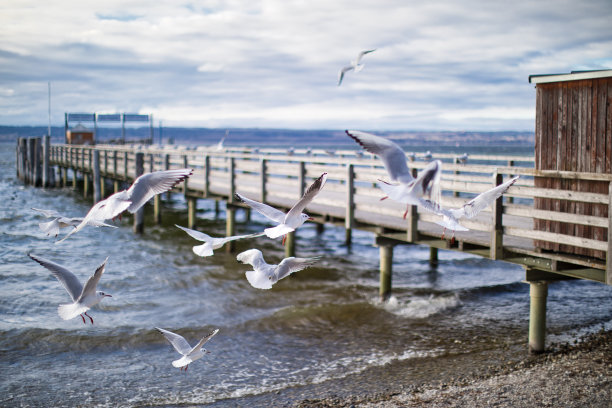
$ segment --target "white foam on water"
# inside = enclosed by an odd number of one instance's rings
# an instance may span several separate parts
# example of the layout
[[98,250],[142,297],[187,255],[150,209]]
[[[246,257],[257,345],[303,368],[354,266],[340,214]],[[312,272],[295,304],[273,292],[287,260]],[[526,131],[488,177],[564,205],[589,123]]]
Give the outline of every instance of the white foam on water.
[[408,299],[404,300],[392,295],[387,301],[381,301],[379,298],[375,298],[371,301],[378,307],[382,307],[387,311],[396,315],[408,318],[422,319],[453,308],[460,306],[461,302],[457,294],[438,296],[431,295],[427,297],[418,297],[412,296]]

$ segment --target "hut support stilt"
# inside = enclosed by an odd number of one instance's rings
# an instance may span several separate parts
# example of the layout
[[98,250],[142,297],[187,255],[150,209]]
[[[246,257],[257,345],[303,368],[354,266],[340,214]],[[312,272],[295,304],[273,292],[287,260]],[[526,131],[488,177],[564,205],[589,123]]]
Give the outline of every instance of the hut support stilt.
[[546,317],[546,306],[548,290],[548,283],[545,281],[530,281],[530,309],[529,332],[529,353],[540,353],[544,351],[545,347]]

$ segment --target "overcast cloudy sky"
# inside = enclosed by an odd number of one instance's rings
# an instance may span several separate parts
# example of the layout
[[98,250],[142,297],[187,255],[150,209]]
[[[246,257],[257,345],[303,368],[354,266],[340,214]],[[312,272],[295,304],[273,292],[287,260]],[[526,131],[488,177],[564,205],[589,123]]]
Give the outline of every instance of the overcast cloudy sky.
[[[48,118],[47,90],[51,82],[52,125],[63,125],[64,112],[111,112],[153,113],[156,122],[171,126],[302,128],[393,130],[534,130],[535,90],[527,81],[530,74],[564,73],[575,70],[612,68],[612,0],[467,1],[379,0],[263,0],[160,1],[140,0],[70,1],[4,0],[0,1],[0,125],[46,125]],[[336,86],[338,71],[362,50],[376,48],[375,52],[364,57],[365,68],[359,73],[348,72],[341,87]]]

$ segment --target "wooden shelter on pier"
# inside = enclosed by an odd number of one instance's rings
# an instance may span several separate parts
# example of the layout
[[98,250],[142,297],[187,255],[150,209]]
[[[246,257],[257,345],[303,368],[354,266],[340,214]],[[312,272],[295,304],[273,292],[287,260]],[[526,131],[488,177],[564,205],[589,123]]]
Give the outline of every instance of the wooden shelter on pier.
[[[612,70],[576,72],[559,75],[531,75],[528,80],[536,86],[535,166],[536,170],[567,172],[594,173],[590,179],[547,177],[535,177],[535,187],[572,192],[607,194],[609,190],[609,179],[597,175],[612,174]],[[558,198],[542,198],[534,200],[534,210],[553,211],[561,213],[558,220],[534,218],[534,229],[605,242],[608,238],[607,228],[591,223],[574,223],[575,219],[567,214],[607,218],[609,203],[595,200],[577,202]],[[591,258],[605,259],[606,251],[555,242],[537,240],[534,244],[538,249],[585,256]]]

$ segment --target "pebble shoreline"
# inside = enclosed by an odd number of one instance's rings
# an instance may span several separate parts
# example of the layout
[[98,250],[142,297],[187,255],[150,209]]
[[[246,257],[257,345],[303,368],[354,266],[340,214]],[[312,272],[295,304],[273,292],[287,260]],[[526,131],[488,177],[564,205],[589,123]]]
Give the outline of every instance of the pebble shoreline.
[[551,345],[547,353],[536,355],[527,355],[519,361],[506,365],[485,367],[482,371],[451,379],[442,383],[417,386],[407,386],[399,393],[353,396],[347,398],[331,397],[319,399],[306,399],[293,406],[297,408],[328,407],[383,408],[392,407],[473,407],[477,406],[500,407],[536,406],[547,407],[583,407],[608,408],[612,407],[612,331],[602,331],[587,335],[574,344]]

